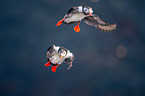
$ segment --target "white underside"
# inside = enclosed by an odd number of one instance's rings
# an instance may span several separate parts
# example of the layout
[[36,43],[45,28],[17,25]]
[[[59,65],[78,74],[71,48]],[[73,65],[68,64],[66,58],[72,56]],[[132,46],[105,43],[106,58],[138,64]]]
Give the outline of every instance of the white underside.
[[50,59],[53,64],[59,64],[63,63],[63,61],[67,58],[69,58],[74,55],[71,53],[70,53],[69,49],[66,56],[61,58],[61,60],[59,55],[56,51],[55,54],[51,59],[50,57]]
[[68,23],[73,22],[81,21],[82,19],[86,17],[87,16],[81,13],[78,14],[74,14],[71,16],[65,19],[64,22]]

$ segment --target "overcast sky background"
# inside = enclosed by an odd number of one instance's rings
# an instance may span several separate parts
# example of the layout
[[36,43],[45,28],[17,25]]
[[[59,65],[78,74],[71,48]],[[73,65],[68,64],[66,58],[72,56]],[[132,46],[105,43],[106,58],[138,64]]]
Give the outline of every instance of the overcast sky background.
[[[0,96],[145,96],[145,27],[145,17],[144,7],[145,1],[143,0],[72,0],[1,0],[0,3],[0,72]],[[63,24],[56,28],[56,23],[61,19],[72,6],[77,6],[79,5],[86,5],[92,7],[94,11],[94,14],[96,14],[107,23],[117,24],[117,29],[113,31],[109,32],[103,32],[91,26],[86,25],[82,20],[80,25],[81,31],[77,33],[72,28],[77,24],[67,25]],[[46,60],[46,56],[47,48],[54,44],[55,45],[63,46],[68,49],[75,55],[75,59],[73,63],[73,67],[68,71],[67,69],[68,65],[64,63],[58,67],[57,71],[54,74],[51,70],[51,67],[45,67]]]

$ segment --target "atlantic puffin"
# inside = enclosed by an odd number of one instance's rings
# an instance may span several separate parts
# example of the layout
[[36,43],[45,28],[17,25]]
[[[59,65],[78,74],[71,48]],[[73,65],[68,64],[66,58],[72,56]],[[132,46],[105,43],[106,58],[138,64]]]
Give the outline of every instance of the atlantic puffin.
[[74,28],[75,31],[78,32],[80,31],[80,29],[79,25],[82,19],[86,24],[87,24],[91,26],[93,26],[103,31],[111,31],[115,29],[116,29],[116,24],[111,24],[107,23],[100,19],[97,15],[93,14],[92,15],[93,11],[92,8],[88,6],[76,6],[78,7],[73,7],[69,9],[69,10],[62,20],[58,21],[59,22],[55,25],[58,26],[62,24],[62,22],[66,24],[70,24],[78,22],[78,23]]
[[67,49],[61,46],[57,46],[53,45],[48,48],[46,58],[47,56],[47,63],[44,65],[47,67],[51,65],[52,65],[52,71],[55,72],[58,66],[60,66],[65,60],[65,63],[69,64],[68,70],[72,67],[72,63],[74,59],[74,57],[73,53],[72,53]]

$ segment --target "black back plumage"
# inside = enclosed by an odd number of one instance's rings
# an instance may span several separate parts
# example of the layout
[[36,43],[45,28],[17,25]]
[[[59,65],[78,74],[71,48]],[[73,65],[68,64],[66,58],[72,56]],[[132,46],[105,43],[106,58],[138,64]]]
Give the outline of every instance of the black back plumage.
[[75,7],[73,7],[69,9],[67,13],[68,14],[69,14],[76,9],[73,8]]

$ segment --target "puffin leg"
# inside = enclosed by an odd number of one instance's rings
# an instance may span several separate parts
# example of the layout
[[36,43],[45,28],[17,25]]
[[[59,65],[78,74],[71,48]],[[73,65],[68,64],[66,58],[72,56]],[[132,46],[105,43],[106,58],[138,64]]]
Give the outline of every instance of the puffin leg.
[[47,67],[51,65],[50,61],[51,61],[50,59],[49,62],[48,62],[44,65]]
[[61,20],[59,20],[57,24],[56,25],[56,26],[60,26],[64,20],[65,18],[65,17]]
[[75,31],[78,32],[80,31],[80,27],[79,26],[80,22],[78,22],[78,23],[74,28]]
[[52,66],[52,70],[54,73],[59,65],[57,64],[56,66]]

